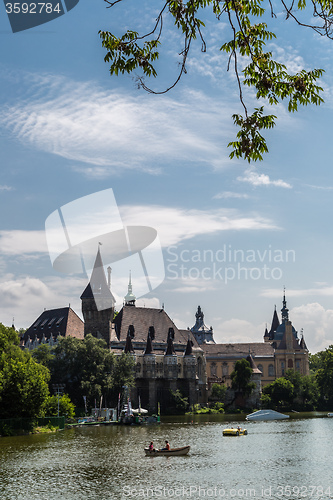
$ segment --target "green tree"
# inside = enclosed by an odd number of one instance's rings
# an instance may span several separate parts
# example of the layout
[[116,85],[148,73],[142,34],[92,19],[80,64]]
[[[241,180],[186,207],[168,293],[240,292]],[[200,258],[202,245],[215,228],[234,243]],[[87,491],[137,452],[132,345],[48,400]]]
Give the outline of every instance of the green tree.
[[32,418],[40,415],[42,407],[49,394],[48,383],[50,376],[49,370],[45,367],[35,362],[29,353],[20,349],[18,336],[14,329],[6,327],[0,323],[0,418],[21,417],[27,417]]
[[317,403],[318,397],[318,389],[316,381],[314,376],[303,376],[298,372],[290,369],[286,371],[286,372],[284,377],[292,383],[294,387],[293,392],[293,401],[295,408],[306,410],[311,410],[315,408]]
[[[71,419],[75,417],[75,405],[71,401],[67,394],[63,394],[59,399],[59,416],[64,416],[68,419]],[[44,402],[42,409],[44,416],[58,416],[58,395],[54,395],[48,397]]]
[[244,358],[243,359],[236,361],[234,369],[231,375],[232,385],[232,389],[238,392],[243,394],[244,397],[249,396],[255,387],[255,383],[251,381],[252,374],[253,370],[252,369],[249,362]]
[[317,369],[315,373],[315,379],[318,386],[319,392],[319,404],[321,409],[331,409],[333,405],[333,345],[331,345],[324,351],[317,353],[316,361]]
[[[322,69],[302,70],[296,73],[289,73],[285,65],[273,58],[273,52],[265,45],[276,38],[275,33],[268,29],[267,22],[284,17],[300,26],[304,26],[325,37],[332,39],[332,2],[328,0],[303,0],[273,3],[269,0],[164,0],[153,24],[142,34],[130,29],[118,36],[108,31],[99,31],[102,45],[106,50],[105,60],[110,66],[110,73],[115,75],[134,72],[138,69],[143,73],[137,77],[138,85],[147,91],[153,93],[165,93],[174,87],[186,71],[186,63],[193,44],[197,38],[202,46],[202,52],[206,52],[205,25],[202,19],[211,11],[218,21],[225,23],[226,29],[220,32],[227,37],[221,41],[220,50],[228,55],[227,71],[233,67],[239,92],[239,98],[244,111],[243,115],[234,114],[233,119],[239,130],[235,141],[230,142],[229,146],[233,148],[230,157],[244,158],[249,161],[262,160],[264,153],[268,152],[267,144],[260,131],[274,127],[276,116],[272,114],[264,115],[264,108],[262,104],[250,113],[244,99],[243,86],[253,88],[257,99],[272,107],[286,100],[289,113],[297,111],[299,106],[311,103],[318,105],[324,101],[320,94],[323,89],[316,83],[323,73]],[[146,84],[145,77],[158,76],[155,64],[159,56],[163,30],[167,19],[171,19],[176,31],[182,34],[183,44],[180,54],[182,59],[179,73],[174,82],[160,92],[156,92]],[[316,19],[313,25],[303,23],[300,19],[304,19],[304,11]],[[109,8],[124,2],[124,0],[105,0]],[[153,17],[155,17],[156,1],[153,5]],[[138,2],[138,16],[140,7]]]
[[213,385],[212,383],[210,399],[212,401],[220,402],[224,402],[227,388],[226,387],[224,384],[220,384],[214,383]]
[[174,411],[171,412],[174,413],[178,413],[182,414],[186,412],[188,410],[189,406],[188,398],[183,396],[183,395],[180,390],[177,389],[176,391],[170,391],[170,404],[169,409]]
[[106,348],[105,340],[95,338],[91,335],[87,335],[84,340],[71,337],[61,338],[54,349],[51,355],[46,349],[36,352],[36,358],[47,365],[51,372],[51,384],[65,384],[66,391],[75,405],[79,407],[83,407],[83,396],[87,397],[88,404],[93,405],[95,400],[99,402],[102,396],[106,399],[108,404],[116,402],[119,393],[124,385],[131,387],[134,383],[134,358],[129,354],[116,355]]
[[[291,381],[283,377],[275,379],[275,381],[268,385],[263,388],[263,394],[269,396],[273,405],[277,407],[289,406],[292,402],[294,398],[294,386]],[[265,404],[268,402],[267,398],[264,400]]]

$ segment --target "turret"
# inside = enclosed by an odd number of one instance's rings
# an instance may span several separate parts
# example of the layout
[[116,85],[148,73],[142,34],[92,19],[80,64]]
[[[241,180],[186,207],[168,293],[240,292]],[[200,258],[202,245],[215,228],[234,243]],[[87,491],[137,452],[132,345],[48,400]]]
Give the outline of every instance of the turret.
[[[113,319],[115,300],[109,288],[106,278],[99,247],[90,281],[81,296],[82,306],[82,312],[84,320],[84,336],[91,334],[95,337],[104,339],[109,347],[111,332],[111,324]],[[110,284],[110,275],[109,282]]]

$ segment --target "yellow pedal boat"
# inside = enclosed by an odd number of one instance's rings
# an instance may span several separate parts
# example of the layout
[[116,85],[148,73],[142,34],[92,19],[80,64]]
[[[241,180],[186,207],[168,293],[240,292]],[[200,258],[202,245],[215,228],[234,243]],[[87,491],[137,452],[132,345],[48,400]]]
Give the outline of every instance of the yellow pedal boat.
[[247,430],[245,429],[232,428],[228,428],[223,430],[223,436],[234,436],[247,435]]

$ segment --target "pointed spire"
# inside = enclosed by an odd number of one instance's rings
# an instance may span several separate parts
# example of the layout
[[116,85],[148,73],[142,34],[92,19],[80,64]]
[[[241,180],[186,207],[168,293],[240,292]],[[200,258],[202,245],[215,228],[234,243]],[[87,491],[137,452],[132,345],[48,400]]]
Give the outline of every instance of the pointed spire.
[[131,270],[129,276],[128,292],[124,298],[125,302],[125,305],[134,306],[135,306],[136,297],[133,293],[132,289],[131,274]]
[[301,329],[301,333],[300,348],[306,350],[307,350],[307,346],[305,342],[303,333],[303,329]]
[[165,354],[166,355],[174,355],[176,354],[174,348],[173,342],[172,335],[168,335],[167,348]]
[[184,355],[185,356],[192,356],[193,354],[192,346],[193,344],[190,338],[190,336],[189,335],[188,339],[185,352]]
[[269,337],[270,339],[274,339],[274,333],[277,329],[279,327],[280,323],[277,313],[276,308],[276,304],[274,307],[274,311],[271,326],[271,328],[269,332]]
[[145,350],[144,355],[148,355],[153,354],[153,351],[152,340],[149,332],[148,331],[146,347]]
[[126,337],[126,342],[124,350],[125,354],[130,353],[134,353],[134,349],[132,343],[130,331],[128,331],[127,338]]
[[281,310],[282,318],[282,322],[284,323],[289,320],[289,314],[288,316],[289,311],[286,304],[285,292],[285,288],[284,287],[283,302],[283,308]]
[[107,283],[102,260],[100,251],[100,247],[98,247],[97,255],[95,261],[93,269],[90,280],[87,286],[81,296],[81,299],[94,299],[98,310],[106,309],[114,306],[115,300],[109,288]]

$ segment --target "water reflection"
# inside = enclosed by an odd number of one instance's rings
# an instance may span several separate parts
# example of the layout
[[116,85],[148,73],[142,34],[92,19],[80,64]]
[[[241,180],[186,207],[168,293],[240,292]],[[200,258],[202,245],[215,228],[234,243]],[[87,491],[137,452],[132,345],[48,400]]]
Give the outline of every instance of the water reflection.
[[[188,498],[209,498],[257,498],[307,499],[333,497],[333,481],[330,464],[330,453],[333,448],[333,419],[312,419],[266,422],[247,422],[248,435],[239,437],[222,437],[222,431],[226,423],[214,418],[210,420],[187,418],[182,422],[172,419],[158,426],[124,427],[98,427],[80,428],[49,435],[39,435],[0,439],[0,466],[1,500],[43,500],[100,499],[145,498],[168,498]],[[157,447],[162,446],[166,438],[174,446],[191,445],[190,455],[183,457],[144,457],[143,449],[152,439]],[[233,421],[233,426],[244,426],[244,422]]]

